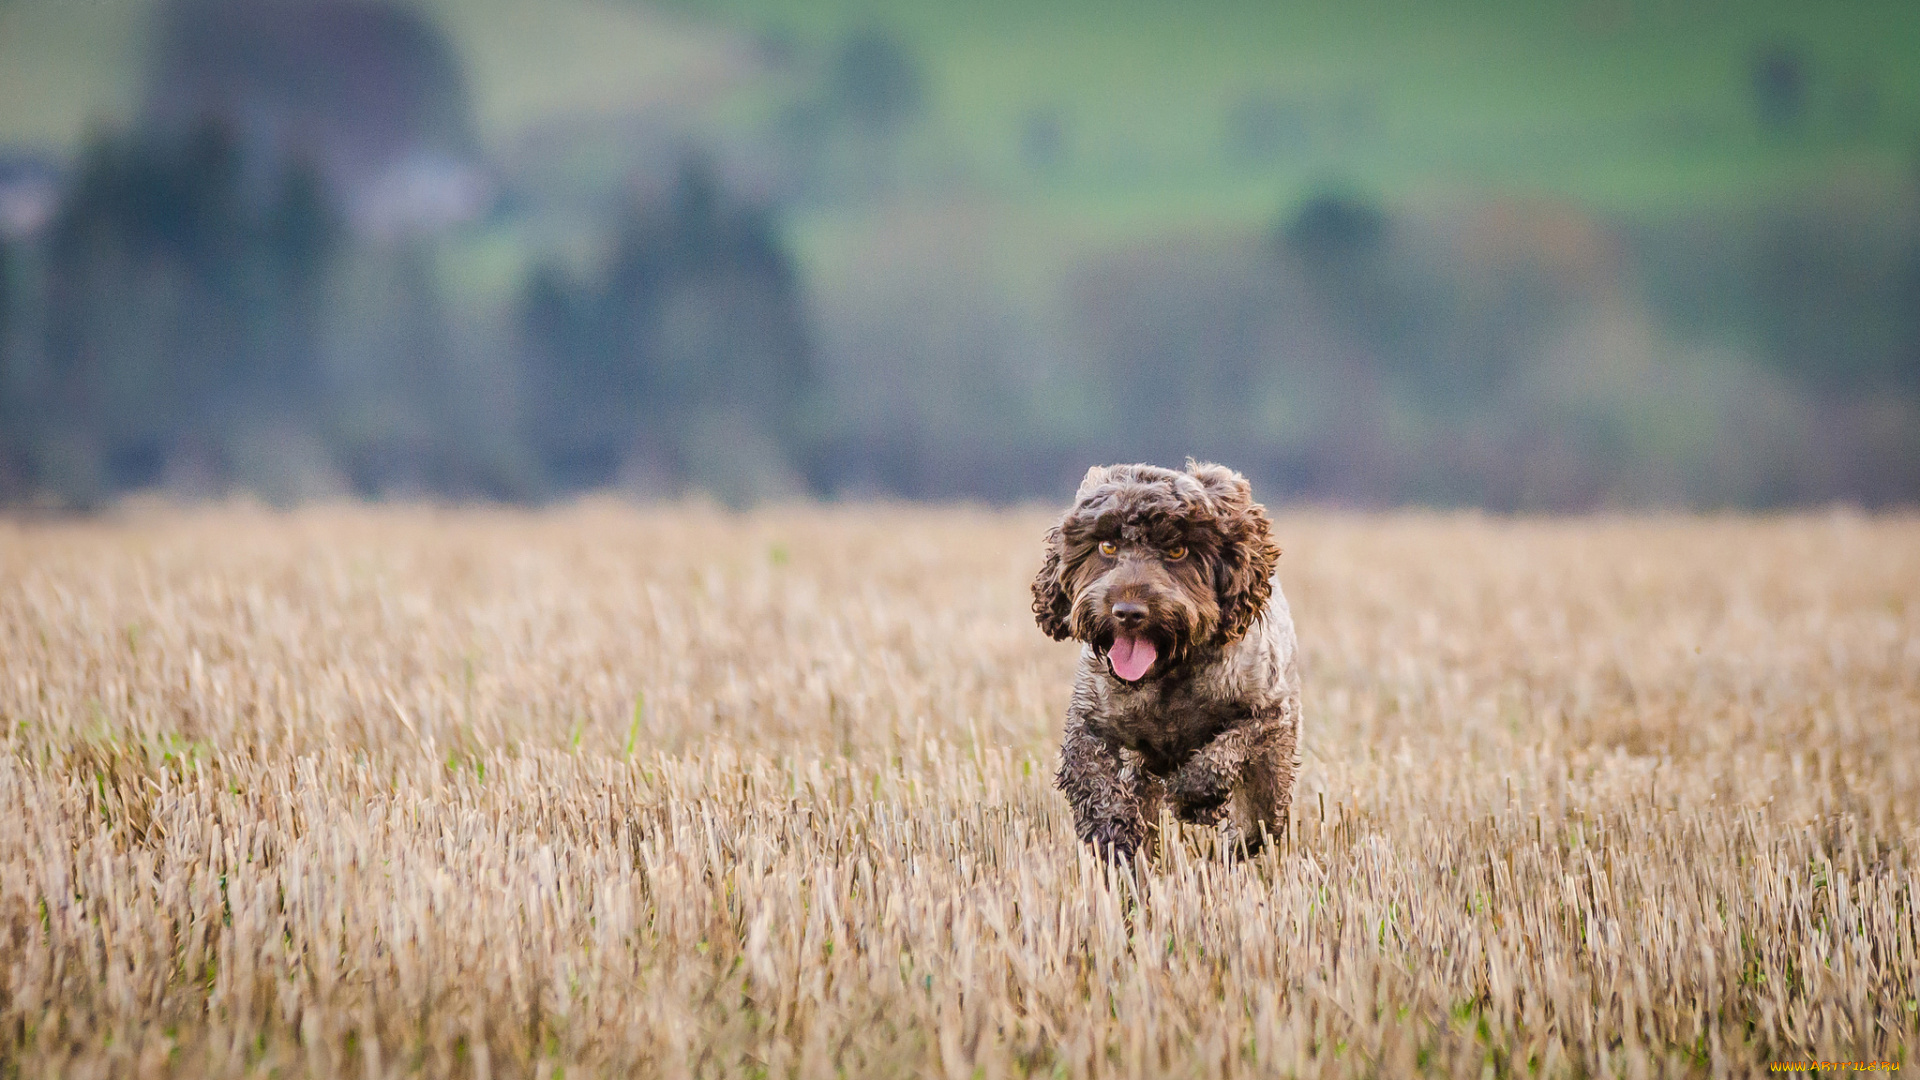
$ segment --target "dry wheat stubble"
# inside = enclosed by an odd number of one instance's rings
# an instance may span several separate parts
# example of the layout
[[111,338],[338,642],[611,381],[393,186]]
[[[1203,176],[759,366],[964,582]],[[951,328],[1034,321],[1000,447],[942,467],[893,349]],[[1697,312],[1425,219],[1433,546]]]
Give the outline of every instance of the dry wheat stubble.
[[949,509],[808,509],[748,515],[598,505],[544,513],[370,509],[152,511],[92,524],[0,523],[0,980],[0,1064],[21,1075],[1268,1075],[1747,1072],[1773,1059],[1905,1057],[1917,1041],[1916,820],[1920,798],[1920,521],[1854,517],[1531,521],[1429,516],[1283,516],[1281,573],[1301,627],[1308,681],[1307,757],[1289,844],[1249,865],[1224,861],[1195,833],[1135,875],[1109,876],[1078,847],[1048,777],[1073,654],[1033,630],[1024,606],[1043,516]]

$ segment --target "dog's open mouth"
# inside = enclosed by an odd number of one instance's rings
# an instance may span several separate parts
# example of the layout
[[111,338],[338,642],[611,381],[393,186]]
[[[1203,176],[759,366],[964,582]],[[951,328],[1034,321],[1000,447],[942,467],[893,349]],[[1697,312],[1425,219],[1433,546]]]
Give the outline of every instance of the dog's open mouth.
[[1107,650],[1107,657],[1115,675],[1124,681],[1135,682],[1141,679],[1153,666],[1158,657],[1158,649],[1150,638],[1140,637],[1116,636]]

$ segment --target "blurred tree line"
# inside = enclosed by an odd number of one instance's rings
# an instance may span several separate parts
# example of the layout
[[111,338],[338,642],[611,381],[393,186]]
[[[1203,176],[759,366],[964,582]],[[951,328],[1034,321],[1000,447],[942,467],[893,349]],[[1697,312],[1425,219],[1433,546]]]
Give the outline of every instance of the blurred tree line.
[[[284,501],[326,490],[526,498],[625,483],[671,492],[688,480],[740,499],[804,490],[796,453],[812,382],[810,345],[796,275],[767,212],[731,197],[703,164],[690,163],[667,198],[630,207],[598,272],[576,277],[549,263],[530,273],[507,348],[518,379],[513,399],[476,406],[452,358],[430,250],[423,244],[372,245],[353,236],[318,170],[304,161],[250,162],[228,126],[210,121],[183,137],[101,136],[84,155],[37,252],[0,251],[0,419],[0,494],[89,507],[114,494],[160,484],[191,495],[238,487]],[[348,288],[353,275],[373,277],[372,287]]]
[[1014,499],[1052,494],[1089,460],[1219,457],[1260,476],[1277,497],[1561,508],[1617,503],[1762,506],[1840,499],[1879,506],[1920,496],[1920,218],[1910,201],[1837,198],[1778,212],[1622,224],[1551,206],[1502,204],[1423,219],[1341,189],[1307,197],[1261,242],[1242,245],[1155,243],[1090,262],[1070,280],[1057,322],[1023,325],[977,280],[888,281],[875,311],[816,310],[766,208],[731,195],[712,168],[693,158],[664,192],[627,201],[594,259],[536,264],[501,323],[464,338],[442,300],[432,242],[358,238],[318,169],[295,157],[264,168],[218,123],[173,138],[101,136],[69,176],[56,218],[37,243],[0,246],[0,496],[81,507],[155,484],[185,494],[243,489],[280,502],[328,493],[533,499],[606,487],[665,494],[698,488],[737,503],[810,492]]
[[519,317],[530,384],[528,438],[553,488],[581,491],[624,480],[669,490],[680,477],[747,498],[803,490],[794,466],[813,380],[811,348],[795,271],[777,239],[775,224],[766,211],[730,200],[709,168],[691,161],[662,204],[630,208],[604,268],[582,280],[549,263],[533,271]]
[[296,427],[319,390],[318,350],[324,274],[340,234],[315,171],[299,162],[272,176],[249,178],[234,138],[211,124],[180,140],[99,138],[79,166],[46,241],[42,271],[44,339],[40,365],[14,388],[31,423],[23,432],[33,473],[72,501],[85,506],[110,492],[154,483],[170,459],[178,467],[218,469],[230,432],[250,422]]
[[[702,490],[735,504],[801,494],[1056,498],[1094,461],[1214,458],[1240,466],[1276,497],[1564,509],[1619,504],[1766,506],[1842,499],[1878,506],[1920,499],[1920,189],[1824,191],[1778,207],[1625,221],[1546,202],[1499,200],[1414,212],[1337,184],[1305,194],[1260,235],[1231,240],[1159,235],[1086,255],[1045,299],[1017,294],[991,256],[974,265],[910,232],[882,237],[885,270],[808,283],[783,245],[775,201],[742,197],[711,158],[677,151],[669,177],[590,205],[586,243],[555,242],[476,312],[450,231],[488,232],[458,64],[417,11],[376,0],[312,0],[290,24],[258,0],[168,0],[146,120],[136,134],[100,133],[65,175],[52,220],[34,236],[0,236],[0,500],[84,508],[150,486],[189,496],[243,490],[280,503],[331,494],[539,499],[608,487],[647,495]],[[911,49],[868,26],[810,60],[793,60],[794,99],[769,136],[780,195],[816,208],[876,197],[898,178],[898,147],[924,109],[927,82]],[[1755,60],[1752,92],[1765,124],[1790,129],[1803,107],[1805,63],[1778,49]],[[1059,153],[1065,136],[1036,118],[1035,160]]]
[[418,9],[381,0],[166,0],[157,13],[137,131],[98,133],[64,177],[51,223],[0,250],[0,499],[87,508],[123,492],[157,486],[187,496],[242,490],[282,503],[328,494],[533,498],[619,483],[636,490],[677,491],[691,483],[737,501],[806,490],[799,445],[811,392],[813,359],[796,276],[767,211],[740,199],[694,158],[665,194],[635,194],[595,224],[611,237],[592,271],[575,274],[549,263],[526,275],[518,308],[475,319],[470,297],[452,296],[449,233],[485,212],[490,182],[475,150],[464,74],[444,36]]
[[1879,506],[1920,497],[1920,204],[1910,196],[1845,194],[1741,214],[1699,214],[1680,220],[1610,221],[1547,203],[1494,203],[1426,217],[1394,213],[1377,202],[1337,189],[1309,197],[1279,222],[1265,250],[1219,253],[1196,264],[1151,257],[1126,270],[1096,269],[1083,280],[1080,303],[1086,325],[1112,327],[1098,349],[1143,377],[1117,381],[1115,412],[1163,434],[1151,453],[1171,459],[1183,443],[1231,459],[1303,495],[1387,503],[1407,501],[1509,508],[1645,504],[1767,506],[1839,499]]

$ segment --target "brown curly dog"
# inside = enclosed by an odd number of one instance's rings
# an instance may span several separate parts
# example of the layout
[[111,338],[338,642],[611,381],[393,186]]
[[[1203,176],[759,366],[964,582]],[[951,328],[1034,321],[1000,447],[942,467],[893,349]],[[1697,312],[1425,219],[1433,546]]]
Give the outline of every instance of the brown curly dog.
[[1056,783],[1072,805],[1078,836],[1111,858],[1131,857],[1156,827],[1165,804],[1183,821],[1222,825],[1230,840],[1254,851],[1287,824],[1301,714],[1294,628],[1285,598],[1271,580],[1279,549],[1271,540],[1269,519],[1243,476],[1221,465],[1189,463],[1185,472],[1141,464],[1090,468],[1072,507],[1046,536],[1046,559],[1032,585],[1033,609],[1040,628],[1056,640],[1076,639],[1084,645],[1067,717]]

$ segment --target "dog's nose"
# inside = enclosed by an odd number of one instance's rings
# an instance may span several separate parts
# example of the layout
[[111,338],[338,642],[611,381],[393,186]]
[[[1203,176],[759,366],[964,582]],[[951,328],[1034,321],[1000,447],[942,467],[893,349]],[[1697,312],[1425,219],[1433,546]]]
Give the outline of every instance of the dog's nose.
[[1112,614],[1115,621],[1122,629],[1135,630],[1143,626],[1147,620],[1148,610],[1145,605],[1135,602],[1125,601],[1113,605]]

